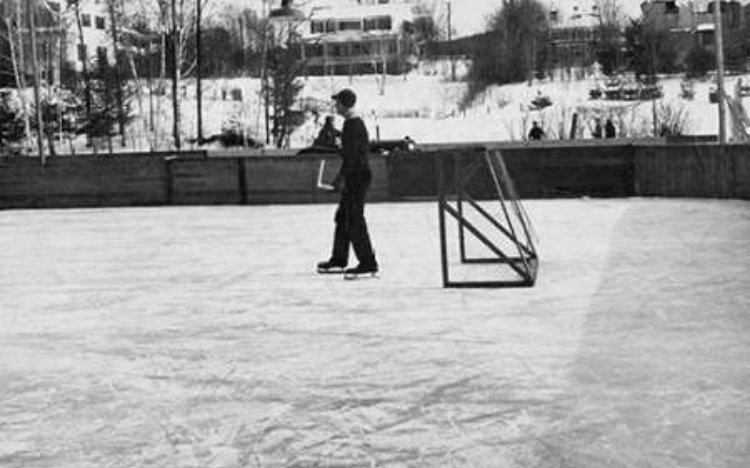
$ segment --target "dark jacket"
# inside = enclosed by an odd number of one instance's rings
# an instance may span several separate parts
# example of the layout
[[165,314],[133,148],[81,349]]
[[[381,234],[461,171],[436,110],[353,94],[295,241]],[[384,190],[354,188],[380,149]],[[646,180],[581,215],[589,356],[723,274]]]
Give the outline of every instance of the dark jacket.
[[326,122],[320,131],[318,135],[313,144],[316,146],[330,148],[336,148],[337,144],[336,139],[342,134],[333,125]]
[[369,148],[369,135],[365,125],[361,118],[357,117],[353,117],[346,120],[343,126],[341,138],[342,143],[341,152],[343,161],[339,175],[339,178],[348,178],[352,176],[370,171],[368,158]]

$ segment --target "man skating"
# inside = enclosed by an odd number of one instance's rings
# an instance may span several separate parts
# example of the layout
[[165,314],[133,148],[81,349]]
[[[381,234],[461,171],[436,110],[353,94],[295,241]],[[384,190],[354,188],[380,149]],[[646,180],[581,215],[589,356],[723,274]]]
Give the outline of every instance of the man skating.
[[[361,275],[378,273],[378,265],[372,247],[364,214],[365,199],[373,176],[368,163],[369,137],[364,121],[355,114],[356,94],[347,88],[332,96],[337,113],[345,119],[341,136],[341,148],[340,153],[343,159],[340,171],[333,182],[334,189],[340,192],[340,199],[335,218],[335,228],[332,254],[329,260],[318,264],[318,273],[345,273],[346,277],[353,278]],[[347,269],[350,243],[353,248],[359,263],[356,267]]]

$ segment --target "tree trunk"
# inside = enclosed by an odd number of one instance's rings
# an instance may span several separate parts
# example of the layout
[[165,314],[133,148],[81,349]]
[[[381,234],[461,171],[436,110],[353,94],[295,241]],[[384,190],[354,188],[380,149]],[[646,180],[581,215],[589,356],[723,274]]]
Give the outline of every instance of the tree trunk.
[[115,89],[117,105],[118,127],[121,138],[121,146],[125,148],[126,144],[125,114],[124,109],[123,89],[124,83],[121,76],[121,68],[120,56],[118,48],[119,40],[118,42],[117,20],[115,6],[115,0],[109,0],[110,32],[112,37],[113,51],[115,62],[115,72],[116,80],[118,84]]
[[[53,93],[52,85],[53,85],[50,75],[52,71],[52,56],[51,45],[48,43],[44,43],[44,52],[46,64],[47,76],[47,86],[48,100],[50,101]],[[54,140],[54,129],[52,125],[46,125],[46,134],[48,143],[49,156],[56,156],[56,152]],[[56,109],[58,114],[61,113],[61,107],[55,103]],[[48,105],[52,105],[49,101]],[[54,118],[53,114],[52,118]],[[60,127],[59,131],[61,131]]]
[[[156,110],[157,122],[161,122],[162,117],[163,103],[163,97],[166,93],[165,89],[166,73],[167,73],[166,64],[167,30],[165,30],[161,39],[160,62],[159,80],[157,86],[157,101]],[[159,123],[155,133],[156,133],[157,145],[161,138],[162,127]],[[165,28],[166,28],[166,23],[165,21]]]
[[178,152],[181,148],[180,127],[180,103],[179,86],[181,71],[181,59],[182,53],[181,34],[181,29],[178,25],[178,18],[176,0],[171,0],[172,10],[173,58],[172,88],[173,120],[173,133],[174,145]]
[[201,33],[202,11],[202,0],[196,0],[196,68],[196,88],[197,138],[199,146],[203,140],[203,127],[202,104],[202,56]]
[[81,59],[84,78],[84,92],[86,115],[86,122],[87,146],[91,146],[92,142],[91,130],[92,108],[91,83],[91,79],[88,68],[88,55],[85,44],[79,4],[75,3],[75,16],[79,38],[79,50],[82,55]]
[[24,110],[23,114],[25,135],[27,140],[26,145],[27,150],[30,150],[31,128],[29,112],[27,112],[29,107],[27,101],[25,91],[27,86],[26,81],[25,53],[23,40],[23,36],[20,30],[23,23],[22,13],[23,5],[19,0],[16,11],[16,20],[18,47],[18,66],[20,70],[18,77],[19,77],[18,85],[21,92],[19,93]]
[[16,53],[13,35],[11,27],[11,23],[10,19],[6,17],[5,20],[8,32],[8,41],[10,49],[11,57],[11,62],[13,67],[13,71],[16,82],[17,89],[22,89],[21,85],[22,81],[20,75],[18,60]]
[[32,4],[32,0],[26,0],[27,10],[27,15],[31,44],[31,48],[33,77],[34,97],[36,110],[37,126],[37,140],[38,154],[43,165],[46,162],[44,148],[44,125],[42,111],[40,92],[40,80],[37,45],[35,11]]

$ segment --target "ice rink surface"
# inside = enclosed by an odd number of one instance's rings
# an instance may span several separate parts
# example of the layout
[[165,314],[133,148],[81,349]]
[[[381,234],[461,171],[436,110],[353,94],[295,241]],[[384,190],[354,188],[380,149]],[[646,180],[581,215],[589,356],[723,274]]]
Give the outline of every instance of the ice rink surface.
[[0,466],[5,468],[204,467],[329,467],[744,468],[750,465],[750,202],[668,199],[619,200],[537,200],[525,204],[538,232],[541,263],[537,285],[532,289],[446,290],[441,287],[436,203],[368,204],[372,237],[384,270],[381,279],[350,282],[314,274],[314,264],[328,256],[333,226],[334,205],[0,211]]

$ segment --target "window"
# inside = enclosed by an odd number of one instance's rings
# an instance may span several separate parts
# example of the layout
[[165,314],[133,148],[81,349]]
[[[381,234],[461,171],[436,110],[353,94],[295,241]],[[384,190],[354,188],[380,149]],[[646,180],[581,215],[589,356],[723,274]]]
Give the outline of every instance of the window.
[[83,27],[91,27],[92,22],[91,21],[91,16],[88,14],[85,13],[81,15],[81,22]]
[[78,44],[77,47],[78,60],[82,62],[86,60],[87,56],[87,46],[84,44]]
[[97,61],[99,65],[105,65],[108,63],[107,56],[107,48],[105,47],[100,47],[102,46],[96,48],[97,56]]
[[313,20],[311,23],[311,33],[313,34],[330,33],[335,32],[335,22],[329,19],[327,20]]
[[338,31],[356,31],[362,29],[362,25],[360,21],[354,20],[343,20],[338,23]]
[[311,57],[319,57],[323,56],[323,46],[319,44],[308,44],[310,45],[306,45],[306,56]]
[[105,19],[104,17],[96,16],[95,19],[95,23],[96,29],[104,30],[106,25]]
[[324,33],[325,31],[325,22],[323,21],[312,21],[311,24],[311,33],[314,34]]
[[336,44],[331,46],[331,56],[336,57],[344,57],[347,55],[346,46],[341,44]]
[[383,30],[387,31],[391,29],[392,25],[392,21],[390,16],[380,16],[376,17],[365,18],[364,23],[364,31]]
[[371,31],[377,29],[377,20],[374,18],[365,18],[364,21],[364,31]]

